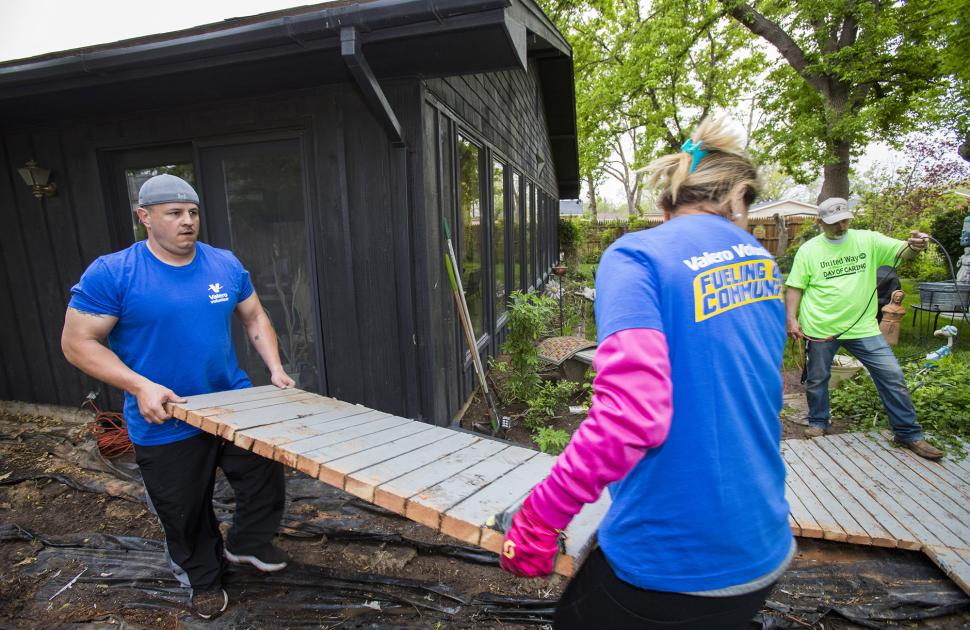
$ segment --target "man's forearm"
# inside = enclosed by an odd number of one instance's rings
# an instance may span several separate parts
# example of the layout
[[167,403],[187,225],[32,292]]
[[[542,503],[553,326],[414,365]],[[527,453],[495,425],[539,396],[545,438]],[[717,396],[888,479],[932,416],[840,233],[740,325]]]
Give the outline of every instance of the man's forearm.
[[281,361],[279,353],[277,336],[270,320],[266,314],[261,312],[253,321],[246,324],[247,336],[268,369],[272,372],[282,369]]
[[786,290],[785,302],[786,306],[786,312],[788,319],[792,319],[797,320],[802,294],[802,290],[789,286]]
[[113,351],[95,340],[89,339],[62,343],[66,360],[89,376],[117,388],[136,394],[139,388],[152,382],[135,372],[125,365]]

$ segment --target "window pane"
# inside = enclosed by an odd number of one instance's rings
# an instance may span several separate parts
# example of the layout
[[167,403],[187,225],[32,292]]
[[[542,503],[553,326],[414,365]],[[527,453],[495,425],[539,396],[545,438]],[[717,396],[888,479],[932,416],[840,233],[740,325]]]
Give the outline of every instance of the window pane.
[[524,233],[524,253],[525,259],[523,263],[527,287],[533,285],[532,245],[533,241],[531,228],[533,221],[531,216],[534,211],[534,190],[532,182],[526,182],[526,195],[525,204],[523,209],[524,213],[523,225]]
[[[316,390],[319,382],[316,348],[316,314],[306,234],[305,205],[299,145],[294,141],[262,146],[260,156],[227,156],[222,161],[226,198],[231,229],[232,250],[249,271],[253,285],[263,307],[275,326],[283,367],[301,389]],[[252,344],[237,344],[241,365],[247,372],[254,385],[269,384],[268,372]]]
[[522,277],[521,266],[522,261],[521,246],[521,227],[522,223],[521,218],[522,199],[521,194],[521,175],[517,173],[513,173],[513,187],[511,199],[512,203],[511,213],[512,219],[512,241],[511,245],[513,253],[513,276],[511,284],[513,290],[521,288],[521,281]]
[[458,232],[460,240],[459,247],[461,254],[461,276],[467,304],[476,338],[484,333],[484,295],[485,289],[482,268],[482,257],[483,241],[481,215],[480,156],[480,148],[464,138],[459,136],[459,212],[460,228]]
[[493,162],[492,169],[493,222],[492,237],[492,258],[494,265],[494,305],[496,319],[504,312],[506,304],[505,236],[504,182],[505,166],[498,162]]
[[128,197],[131,209],[132,225],[135,241],[146,240],[147,233],[137,216],[136,209],[138,205],[138,194],[141,187],[151,177],[162,174],[171,174],[179,177],[195,187],[194,174],[194,168],[192,163],[161,165],[137,169],[125,169]]

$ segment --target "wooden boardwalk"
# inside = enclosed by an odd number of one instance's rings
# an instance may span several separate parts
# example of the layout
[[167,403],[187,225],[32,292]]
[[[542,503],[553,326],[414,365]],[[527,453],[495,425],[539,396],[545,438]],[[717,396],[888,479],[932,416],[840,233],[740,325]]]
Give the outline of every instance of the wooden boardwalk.
[[[271,458],[331,485],[467,543],[500,553],[504,535],[484,526],[489,517],[517,504],[550,470],[555,458],[543,453],[459,431],[434,426],[295,389],[282,391],[270,385],[254,388],[189,397],[187,403],[172,406],[175,417],[265,457]],[[557,560],[556,573],[570,576],[588,549],[598,525],[610,505],[606,491],[598,502],[586,506],[567,529],[566,552]]]
[[847,433],[808,440],[787,440],[782,443],[782,453],[788,470],[786,493],[791,510],[790,521],[796,535],[851,543],[922,551],[966,592],[970,595],[970,459],[958,462],[946,458],[938,462],[927,461],[907,450],[894,447],[888,435]]
[[[283,390],[266,386],[190,397],[186,404],[172,405],[175,417],[378,505],[466,542],[500,553],[503,535],[484,526],[489,517],[518,503],[549,471],[555,458],[533,450],[400,417],[299,390]],[[939,463],[925,461],[910,452],[891,447],[883,435],[874,439],[856,434],[842,434],[812,440],[785,440],[781,449],[788,469],[787,497],[791,507],[790,524],[796,536],[923,551],[970,595],[970,463],[945,460]],[[584,555],[609,504],[608,492],[599,501],[584,508],[567,530],[566,553],[558,559],[556,572],[569,576]]]

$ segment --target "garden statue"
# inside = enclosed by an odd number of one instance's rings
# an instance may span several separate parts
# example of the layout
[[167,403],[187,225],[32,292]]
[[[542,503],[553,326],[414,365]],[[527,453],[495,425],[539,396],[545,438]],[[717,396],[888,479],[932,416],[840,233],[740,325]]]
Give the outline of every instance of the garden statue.
[[956,280],[959,283],[970,283],[970,216],[964,217],[963,226],[960,238],[960,243],[964,248],[964,254],[958,259],[958,268]]
[[906,310],[902,303],[905,293],[901,290],[897,290],[892,293],[889,303],[882,307],[882,319],[879,325],[879,329],[889,345],[894,347],[899,341],[900,323],[905,314]]

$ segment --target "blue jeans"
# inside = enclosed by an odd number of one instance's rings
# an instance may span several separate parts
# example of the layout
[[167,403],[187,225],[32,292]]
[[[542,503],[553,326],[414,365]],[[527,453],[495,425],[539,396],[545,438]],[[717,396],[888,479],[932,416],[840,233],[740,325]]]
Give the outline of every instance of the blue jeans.
[[807,380],[806,387],[809,410],[808,421],[811,426],[826,429],[829,425],[830,417],[829,384],[832,360],[838,349],[843,346],[868,369],[888,416],[890,426],[899,442],[909,443],[922,439],[921,427],[916,420],[916,413],[899,364],[892,350],[881,334],[871,337],[856,339],[839,339],[828,341],[808,341],[807,360]]

